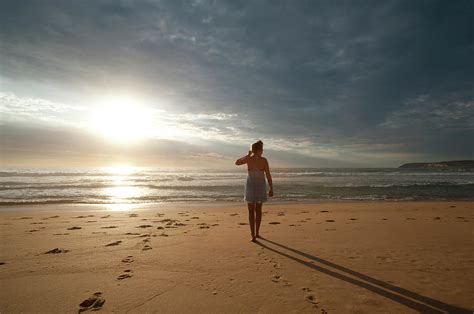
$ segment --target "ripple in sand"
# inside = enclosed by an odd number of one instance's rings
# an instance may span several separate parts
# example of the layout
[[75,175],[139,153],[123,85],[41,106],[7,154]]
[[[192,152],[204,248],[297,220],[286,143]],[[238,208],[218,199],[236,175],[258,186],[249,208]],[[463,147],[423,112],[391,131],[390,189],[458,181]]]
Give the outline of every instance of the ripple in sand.
[[66,253],[70,251],[68,250],[59,248],[55,248],[51,250],[44,253],[42,254],[53,254]]
[[146,224],[144,225],[140,225],[135,228],[149,228],[154,226]]
[[111,246],[116,246],[122,243],[122,241],[118,240],[119,241],[115,241],[104,246],[108,246],[106,247]]
[[74,226],[66,229],[69,230],[77,230],[82,229],[82,227]]
[[105,227],[101,227],[101,229],[111,229],[118,228],[118,226],[103,226]]
[[274,225],[280,224],[280,222],[273,221],[271,222],[268,223]]

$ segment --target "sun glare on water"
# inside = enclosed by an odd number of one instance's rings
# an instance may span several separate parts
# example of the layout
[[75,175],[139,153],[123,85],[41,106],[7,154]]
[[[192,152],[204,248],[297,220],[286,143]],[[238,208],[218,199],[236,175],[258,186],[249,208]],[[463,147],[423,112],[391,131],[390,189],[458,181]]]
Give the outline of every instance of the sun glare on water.
[[150,136],[152,127],[152,116],[151,111],[145,108],[138,103],[127,97],[117,98],[108,100],[104,103],[93,113],[90,125],[95,132],[115,142],[122,143],[131,143],[145,138]]

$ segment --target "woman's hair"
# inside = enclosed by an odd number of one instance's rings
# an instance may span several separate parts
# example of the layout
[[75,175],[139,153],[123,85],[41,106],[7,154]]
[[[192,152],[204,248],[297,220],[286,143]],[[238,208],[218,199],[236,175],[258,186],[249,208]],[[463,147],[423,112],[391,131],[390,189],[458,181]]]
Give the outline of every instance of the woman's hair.
[[253,153],[255,153],[260,150],[263,150],[263,142],[260,140],[252,144],[251,149]]

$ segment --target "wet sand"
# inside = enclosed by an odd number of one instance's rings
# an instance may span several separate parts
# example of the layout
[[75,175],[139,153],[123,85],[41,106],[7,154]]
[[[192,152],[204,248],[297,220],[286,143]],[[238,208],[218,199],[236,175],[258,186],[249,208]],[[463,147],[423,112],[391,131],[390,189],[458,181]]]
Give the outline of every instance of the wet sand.
[[238,313],[411,313],[422,312],[445,313],[450,312],[471,313],[474,306],[474,202],[336,202],[312,204],[265,204],[261,231],[262,238],[256,243],[251,243],[245,204],[189,204],[155,205],[127,210],[109,210],[105,207],[91,206],[36,206],[20,208],[4,208],[0,213],[0,312],[49,312],[64,313],[97,310],[104,312],[217,313],[229,312]]

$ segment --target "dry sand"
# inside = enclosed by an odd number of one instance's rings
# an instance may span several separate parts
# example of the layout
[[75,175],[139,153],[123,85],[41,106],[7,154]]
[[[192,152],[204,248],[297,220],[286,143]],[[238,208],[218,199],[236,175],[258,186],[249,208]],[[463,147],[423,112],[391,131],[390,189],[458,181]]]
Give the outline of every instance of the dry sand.
[[250,242],[247,211],[243,204],[158,205],[121,211],[89,206],[60,206],[11,208],[0,211],[0,312],[43,312],[72,313],[81,310],[99,309],[103,312],[218,313],[230,312],[249,313],[351,313],[472,312],[474,296],[474,261],[473,242],[474,202],[398,202],[346,203],[340,202],[313,204],[265,204],[259,244]]

